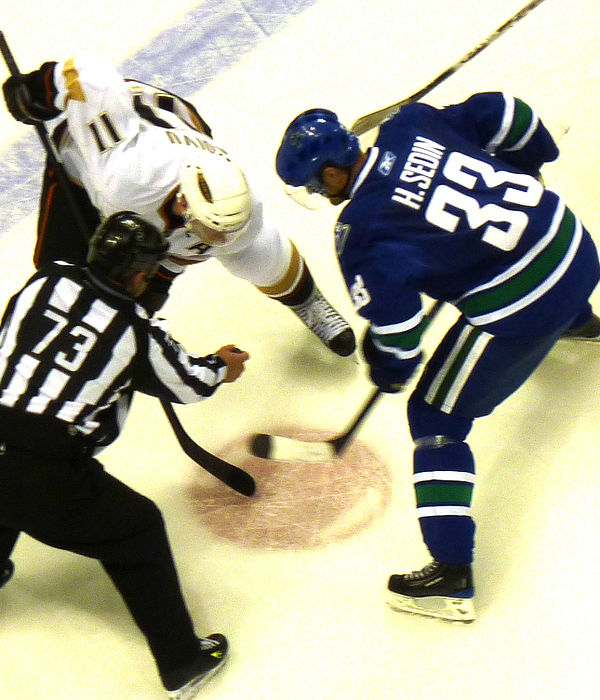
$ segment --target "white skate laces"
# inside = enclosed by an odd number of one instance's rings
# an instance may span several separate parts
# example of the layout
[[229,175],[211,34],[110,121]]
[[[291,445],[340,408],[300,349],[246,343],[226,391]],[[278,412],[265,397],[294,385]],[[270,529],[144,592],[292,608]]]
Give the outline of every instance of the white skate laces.
[[405,580],[418,580],[427,578],[434,572],[439,569],[439,564],[434,561],[428,564],[423,568],[419,570],[413,571],[404,575]]
[[345,330],[350,328],[347,323],[322,295],[320,292],[316,291],[307,301],[298,306],[292,307],[295,312],[302,321],[326,344]]

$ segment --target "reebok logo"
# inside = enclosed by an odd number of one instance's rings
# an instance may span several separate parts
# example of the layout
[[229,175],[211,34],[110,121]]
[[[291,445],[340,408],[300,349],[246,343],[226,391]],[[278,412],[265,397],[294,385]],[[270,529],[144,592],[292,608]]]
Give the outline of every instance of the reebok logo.
[[377,169],[384,176],[388,176],[392,169],[397,158],[395,154],[387,150],[383,155]]

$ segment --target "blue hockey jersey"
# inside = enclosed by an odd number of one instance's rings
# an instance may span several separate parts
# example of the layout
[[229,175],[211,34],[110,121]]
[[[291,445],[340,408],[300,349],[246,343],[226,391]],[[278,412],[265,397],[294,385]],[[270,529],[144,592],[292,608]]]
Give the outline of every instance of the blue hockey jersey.
[[591,237],[558,194],[544,187],[536,177],[542,165],[557,158],[558,149],[546,128],[527,104],[519,99],[497,92],[475,94],[463,103],[439,109],[420,103],[409,105],[383,124],[336,225],[336,248],[343,274],[357,311],[371,322],[370,333],[376,347],[389,357],[391,365],[404,360],[417,362],[424,323],[420,293],[454,304],[472,324],[490,333],[507,337],[533,337],[552,333],[580,312],[599,278],[599,260]]

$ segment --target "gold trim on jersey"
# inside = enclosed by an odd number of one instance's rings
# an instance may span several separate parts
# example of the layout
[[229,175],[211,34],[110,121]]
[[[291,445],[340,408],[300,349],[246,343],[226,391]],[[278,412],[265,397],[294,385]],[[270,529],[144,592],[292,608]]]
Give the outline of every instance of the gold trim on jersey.
[[74,65],[75,58],[71,58],[64,63],[63,72],[68,95],[66,102],[67,102],[71,99],[82,102],[86,102],[86,97],[83,89],[81,85],[78,71]]

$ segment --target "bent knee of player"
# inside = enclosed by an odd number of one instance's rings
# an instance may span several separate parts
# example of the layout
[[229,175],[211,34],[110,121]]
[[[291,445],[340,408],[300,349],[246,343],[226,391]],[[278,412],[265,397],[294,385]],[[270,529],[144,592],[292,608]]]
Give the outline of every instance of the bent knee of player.
[[265,227],[252,238],[246,241],[246,245],[239,250],[228,252],[224,250],[215,255],[227,270],[236,276],[247,280],[259,288],[273,285],[286,275],[289,267],[293,249],[291,242],[280,234],[278,230],[272,227]]
[[408,402],[407,407],[408,422],[411,435],[415,443],[427,437],[443,436],[450,440],[461,442],[466,438],[472,426],[473,419],[446,413],[426,402],[424,398],[413,392]]

